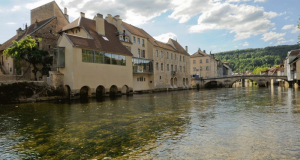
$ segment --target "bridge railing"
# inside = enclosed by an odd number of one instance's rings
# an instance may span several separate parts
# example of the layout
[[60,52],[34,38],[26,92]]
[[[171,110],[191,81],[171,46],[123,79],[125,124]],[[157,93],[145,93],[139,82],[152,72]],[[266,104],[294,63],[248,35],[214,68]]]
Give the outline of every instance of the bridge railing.
[[269,75],[227,75],[220,77],[221,76],[214,77],[210,77],[206,78],[208,77],[204,77],[194,78],[196,79],[200,79],[204,80],[209,79],[214,79],[229,78],[236,78],[251,77],[270,77],[277,78],[275,77],[280,78],[285,78],[286,80],[287,76],[270,75]]

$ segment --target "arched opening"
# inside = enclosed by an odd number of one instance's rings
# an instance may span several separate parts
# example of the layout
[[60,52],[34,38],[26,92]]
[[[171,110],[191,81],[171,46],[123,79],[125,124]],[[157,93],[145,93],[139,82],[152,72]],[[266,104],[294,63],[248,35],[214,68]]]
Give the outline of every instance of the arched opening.
[[171,86],[175,85],[173,83],[173,78],[171,78],[170,81]]
[[122,94],[129,94],[129,87],[126,85],[125,84],[122,88]]
[[186,80],[186,84],[188,87],[189,83],[188,78],[186,78],[185,82]]
[[97,87],[96,90],[96,98],[100,98],[104,96],[105,94],[105,90],[104,86],[101,85]]
[[83,86],[80,90],[80,98],[82,99],[86,99],[91,95],[91,91],[90,87],[87,86]]
[[65,85],[64,88],[64,93],[66,98],[69,99],[70,99],[71,90],[69,86],[70,85]]
[[217,88],[218,86],[218,85],[217,81],[211,81],[207,83],[206,83],[204,87],[207,88]]
[[116,96],[118,94],[118,90],[117,86],[113,85],[110,87],[110,96]]
[[175,76],[174,81],[174,85],[177,86],[178,86],[177,83],[177,78]]
[[185,78],[183,78],[183,86],[185,86]]

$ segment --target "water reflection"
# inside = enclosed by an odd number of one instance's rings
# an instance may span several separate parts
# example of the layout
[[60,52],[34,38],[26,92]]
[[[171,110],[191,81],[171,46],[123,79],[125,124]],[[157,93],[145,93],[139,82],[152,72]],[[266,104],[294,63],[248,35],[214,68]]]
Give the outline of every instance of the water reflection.
[[88,99],[84,101],[76,101],[56,103],[40,103],[24,104],[17,106],[6,105],[0,107],[0,159],[36,159],[40,157],[44,159],[96,159],[109,158],[132,159],[236,159],[300,159],[300,103],[297,96],[300,91],[278,87],[260,88],[249,88],[233,88],[192,91],[186,91],[128,96],[111,98],[107,97],[100,99]]

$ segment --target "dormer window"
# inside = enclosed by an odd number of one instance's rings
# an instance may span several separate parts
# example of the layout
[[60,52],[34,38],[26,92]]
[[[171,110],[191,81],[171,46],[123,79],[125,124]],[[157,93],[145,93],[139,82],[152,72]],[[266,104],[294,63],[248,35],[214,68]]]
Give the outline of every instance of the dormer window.
[[127,37],[125,37],[125,42],[129,42],[129,38]]
[[119,40],[122,41],[123,41],[123,37],[121,36],[119,36]]

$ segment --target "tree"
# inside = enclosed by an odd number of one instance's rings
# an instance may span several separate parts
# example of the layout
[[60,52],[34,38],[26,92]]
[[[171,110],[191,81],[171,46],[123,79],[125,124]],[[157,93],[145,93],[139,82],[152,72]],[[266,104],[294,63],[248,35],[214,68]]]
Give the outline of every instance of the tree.
[[[33,67],[32,72],[34,73],[35,79],[36,81],[37,79],[37,72],[40,72],[44,74],[48,71],[49,71],[52,64],[52,59],[47,51],[41,50],[39,49],[37,44],[36,41],[40,43],[41,39],[34,39],[29,36],[27,36],[27,37],[19,41],[13,41],[13,46],[7,49],[3,52],[6,57],[12,57],[16,63],[17,69],[21,69],[17,67],[20,66],[20,61],[24,60],[27,62]],[[42,68],[38,67],[40,65],[44,66]]]

